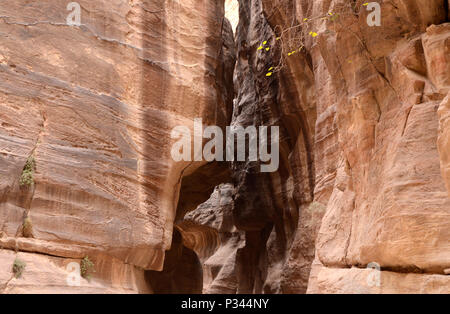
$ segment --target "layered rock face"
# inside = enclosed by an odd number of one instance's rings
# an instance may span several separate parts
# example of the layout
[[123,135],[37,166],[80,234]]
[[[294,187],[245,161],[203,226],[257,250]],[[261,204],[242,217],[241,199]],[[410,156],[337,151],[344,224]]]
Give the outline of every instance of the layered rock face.
[[[67,26],[67,3],[53,1],[26,3],[16,0],[0,6],[0,288],[0,293],[42,292],[181,293],[450,293],[450,17],[448,0],[333,1],[293,0],[239,0],[239,18],[236,14],[236,2],[229,0],[140,1],[80,1],[81,25]],[[201,118],[204,125],[221,127],[280,126],[280,162],[277,172],[261,173],[260,162],[175,162],[171,156],[173,127],[186,126],[192,131],[195,118]],[[90,281],[83,279],[76,285],[69,284],[74,265],[87,255],[97,270]],[[21,186],[20,180],[30,160],[34,161],[33,184]],[[19,279],[12,269],[17,261],[27,263]],[[225,19],[224,3],[232,23]]]
[[[376,25],[375,7],[362,1],[255,0],[240,2],[240,21],[236,32],[237,62],[235,73],[235,99],[232,126],[280,125],[280,169],[277,173],[263,174],[256,163],[232,163],[234,189],[232,205],[233,223],[239,234],[239,241],[230,246],[226,241],[218,245],[200,230],[197,237],[217,248],[217,252],[227,251],[230,259],[217,265],[220,279],[214,285],[214,292],[279,293],[450,293],[449,265],[450,261],[449,132],[449,45],[450,27],[447,1],[379,1],[380,25]],[[208,202],[203,205],[211,210],[210,219],[221,210]],[[212,223],[197,221],[197,230]]]
[[[320,226],[316,246],[316,262],[308,286],[309,292],[449,292],[450,279],[444,275],[450,264],[450,199],[445,187],[448,182],[448,137],[449,47],[450,23],[445,23],[448,18],[447,5],[440,1],[380,1],[381,25],[369,27],[370,13],[360,0],[349,6],[344,1],[252,1],[246,8],[254,12],[262,5],[263,15],[251,14],[254,20],[246,28],[253,38],[245,41],[246,48],[240,48],[241,64],[246,63],[252,74],[243,76],[250,82],[259,81],[255,89],[258,96],[257,106],[269,116],[290,131],[291,140],[306,144],[306,151],[312,153],[313,169],[308,176],[299,174],[300,182],[309,179],[312,197],[295,203],[301,215],[296,237],[290,249],[287,275],[282,281],[282,292],[302,292],[305,286],[301,273],[307,273],[311,257],[308,253],[314,244],[314,230]],[[268,80],[264,75],[273,64],[275,58],[266,56],[281,50],[276,38],[293,25],[300,25],[301,32],[292,36],[304,36],[300,51],[288,57],[282,70]],[[380,284],[373,284],[368,278],[368,265],[382,268]],[[282,120],[297,115],[302,132],[297,134],[293,125]],[[294,179],[297,168],[309,169],[307,161],[293,164],[289,173]],[[266,53],[256,50],[265,39],[273,49]],[[302,155],[288,149],[284,159]],[[282,179],[272,184],[272,191],[283,186]],[[303,207],[318,204],[310,215]],[[282,189],[279,198],[289,200],[289,194]],[[273,100],[276,105],[267,109],[266,103]],[[293,186],[304,193],[305,189],[297,184]],[[260,179],[256,185],[261,186],[264,181]],[[312,217],[323,214],[323,219]]]
[[[64,1],[29,2],[17,0],[0,5],[0,197],[1,292],[110,292],[148,292],[153,289],[144,281],[144,270],[163,270],[165,251],[170,249],[181,183],[184,176],[193,175],[205,162],[176,162],[169,156],[172,145],[171,130],[178,125],[193,128],[193,118],[202,118],[205,124],[223,126],[230,121],[233,90],[231,75],[234,67],[234,44],[230,47],[233,53],[229,53],[222,37],[224,26],[224,1],[183,1],[78,1],[81,25],[67,26],[68,15],[78,13]],[[87,256],[95,263],[96,272],[90,283],[83,279],[81,286],[71,287],[66,285],[67,265]],[[35,161],[34,184],[21,187],[18,182],[28,158]],[[11,269],[16,255],[27,264],[21,279],[14,278]]]
[[[333,97],[323,99],[322,108],[333,108],[339,147],[333,185],[317,241],[316,252],[319,265],[315,266],[308,288],[310,292],[450,292],[450,279],[444,275],[449,266],[450,199],[445,188],[446,178],[442,176],[440,164],[449,146],[441,143],[437,145],[439,122],[437,111],[449,91],[448,78],[448,46],[450,24],[445,22],[447,18],[444,1],[412,2],[381,2],[381,27],[367,27],[367,10],[360,9],[358,16],[350,15],[342,21],[344,28],[321,36],[310,48],[314,64],[325,63],[326,67],[317,71],[316,77],[326,75],[332,78],[330,86],[319,93]],[[381,268],[380,281],[374,284],[362,269],[373,263]],[[300,19],[308,9],[319,14],[324,9],[314,5],[299,13]],[[327,23],[321,22],[313,25],[320,31]],[[332,12],[339,9],[337,4],[325,9]],[[353,268],[336,271],[332,268]],[[323,115],[318,109],[318,120]],[[353,282],[351,287],[346,282]]]
[[238,292],[239,276],[241,274],[238,268],[239,251],[245,246],[245,233],[237,229],[233,222],[233,200],[234,186],[230,182],[216,187],[209,200],[202,204],[195,210],[186,215],[178,227],[183,235],[184,244],[196,252],[203,266],[203,293],[234,293]]

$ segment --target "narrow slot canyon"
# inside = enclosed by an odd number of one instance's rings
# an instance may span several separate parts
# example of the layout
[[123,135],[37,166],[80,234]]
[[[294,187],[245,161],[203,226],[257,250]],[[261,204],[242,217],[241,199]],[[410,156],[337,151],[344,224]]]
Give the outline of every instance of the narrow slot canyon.
[[58,0],[31,3],[15,0],[0,6],[0,257],[0,294],[40,293],[225,294],[359,294],[450,293],[450,0],[347,1],[343,0],[109,0],[78,0],[71,6]]
[[[409,35],[398,49],[393,43],[376,50],[382,37],[377,37],[353,51],[345,42],[360,41],[358,35],[346,36],[334,25],[322,33],[323,40],[306,39],[300,51],[290,58],[283,57],[286,47],[278,48],[277,42],[292,20],[301,21],[320,9],[307,1],[253,1],[226,1],[226,16],[232,23],[237,60],[234,69],[234,100],[230,126],[280,125],[280,163],[278,172],[268,174],[257,172],[258,162],[230,162],[229,181],[221,182],[207,201],[183,211],[184,219],[179,215],[180,203],[177,212],[176,227],[181,234],[185,247],[194,250],[203,269],[203,293],[292,293],[343,292],[362,293],[379,291],[404,292],[399,285],[404,280],[419,285],[417,289],[425,289],[423,280],[431,280],[435,286],[431,291],[448,291],[449,285],[444,270],[448,268],[443,260],[437,266],[398,264],[383,254],[386,249],[375,241],[371,250],[358,251],[358,244],[368,236],[366,223],[372,225],[370,208],[379,204],[375,199],[383,194],[363,185],[377,182],[376,186],[389,186],[391,180],[373,172],[374,167],[386,167],[382,160],[393,153],[398,156],[404,150],[401,137],[395,141],[396,148],[383,152],[384,158],[375,154],[390,123],[401,117],[388,107],[411,103],[408,90],[399,95],[398,79],[392,71],[393,66],[419,70],[417,61],[423,62],[421,73],[425,73],[428,62],[418,39],[426,35]],[[443,194],[436,199],[435,211],[448,214],[449,202],[439,170],[439,154],[435,146],[426,146],[434,153],[436,182]],[[447,89],[429,85],[430,91],[424,86],[416,103],[441,102]],[[433,12],[423,11],[423,21],[411,21],[411,11],[405,11],[406,16],[397,13],[409,26],[418,25],[424,29],[432,20],[444,22],[445,18]],[[363,278],[373,276],[373,264],[389,284],[384,288],[364,282]],[[343,24],[362,23],[363,11],[340,17]],[[198,200],[192,190],[181,187],[181,204],[185,194]],[[345,5],[334,4],[327,12],[345,12]],[[265,73],[278,66],[276,78],[268,77]],[[196,182],[188,180],[190,188],[204,183],[204,177]],[[445,234],[436,235],[439,243],[445,246]],[[333,279],[349,276],[342,286]],[[350,58],[344,71],[339,59]],[[390,227],[381,225],[376,226],[387,233]],[[411,223],[423,215],[412,209],[416,216]],[[425,110],[416,118],[421,121],[420,115],[432,115]],[[352,71],[357,74],[357,78],[346,75]],[[366,214],[358,213],[361,206],[365,208]],[[449,222],[445,220],[437,224],[444,226]],[[358,72],[358,67],[365,69],[366,73]],[[383,60],[386,64],[384,69],[379,64]],[[416,56],[409,47],[415,47]],[[401,78],[404,85],[407,75]],[[295,38],[287,38],[296,44]],[[416,141],[424,145],[420,137]],[[401,196],[393,194],[394,200]]]

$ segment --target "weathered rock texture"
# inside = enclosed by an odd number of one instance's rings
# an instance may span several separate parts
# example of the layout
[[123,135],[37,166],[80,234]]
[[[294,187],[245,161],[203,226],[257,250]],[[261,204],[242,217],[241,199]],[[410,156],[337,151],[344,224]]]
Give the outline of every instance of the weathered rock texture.
[[[350,283],[354,283],[354,292],[362,292],[355,280],[365,277],[365,267],[371,262],[381,266],[381,285],[369,292],[450,292],[450,278],[443,274],[450,266],[450,199],[445,187],[448,182],[448,110],[450,25],[445,1],[381,1],[381,27],[369,27],[366,21],[368,13],[360,0],[347,7],[348,1],[241,1],[241,20],[236,41],[239,46],[239,58],[236,76],[240,88],[234,120],[246,125],[251,119],[258,124],[279,124],[284,128],[285,148],[281,153],[284,163],[280,171],[269,179],[250,174],[238,175],[236,203],[238,219],[249,217],[253,223],[240,225],[262,229],[267,220],[274,223],[267,243],[266,274],[261,281],[265,291],[304,292],[314,249],[315,235],[319,227],[315,251],[317,259],[308,288],[310,292],[353,292]],[[265,77],[269,67],[276,65],[279,30],[302,22],[306,18],[310,19],[301,26],[305,38],[303,51],[287,58],[286,66],[272,77]],[[295,212],[301,213],[296,235],[291,245],[289,228],[294,220]],[[284,268],[281,289],[277,291],[277,270]],[[256,50],[265,39],[273,49],[268,52]],[[273,238],[286,241],[286,246],[271,247]],[[320,18],[334,13],[340,13],[337,18]],[[283,267],[270,265],[287,261]],[[318,36],[307,36],[315,31]]]
[[[17,0],[0,5],[0,223],[2,253],[0,292],[100,291],[103,285],[105,292],[131,291],[138,292],[149,291],[150,287],[143,289],[135,281],[144,282],[144,269],[162,270],[165,251],[170,248],[182,177],[194,174],[205,162],[175,163],[170,156],[173,126],[184,125],[193,128],[193,118],[203,118],[204,124],[224,126],[229,123],[233,96],[232,73],[234,66],[234,38],[223,40],[222,29],[231,29],[224,19],[224,1],[121,1],[77,1],[81,6],[81,26],[66,26],[67,9],[65,1],[28,2]],[[91,286],[84,282],[82,287],[64,287],[65,264],[88,255],[98,268]],[[36,164],[33,187],[19,187],[19,179],[28,156],[34,156]],[[14,254],[9,250],[17,250],[28,261],[23,278],[9,281]],[[32,234],[23,231],[22,224],[27,217],[32,224]],[[57,280],[55,285],[39,280],[41,277]],[[213,188],[207,194],[197,202],[205,202]],[[118,280],[121,286],[116,291],[113,287]],[[50,278],[46,275],[55,272]]]
[[447,189],[450,197],[450,97],[448,94],[447,96],[440,105],[438,112],[440,119],[440,126],[439,131],[438,146],[440,153],[441,169],[443,178],[446,183]]
[[233,201],[232,197],[235,187],[231,184],[224,184],[217,187],[209,200],[201,205],[194,211],[190,212],[178,226],[182,233],[185,245],[196,252],[203,266],[203,293],[236,293],[238,290],[238,281],[239,271],[236,269],[237,265],[237,260],[240,251],[245,244],[244,232],[237,230],[233,222]]
[[[232,244],[218,242],[214,235],[221,232],[216,226],[206,231],[218,219],[215,215],[231,205],[220,208],[208,201],[199,208],[202,220],[197,219],[190,230],[198,230],[191,248],[200,253],[200,247],[215,247],[220,256],[230,256],[229,261],[222,258],[215,273],[222,273],[220,283],[214,285],[213,292],[272,293],[372,293],[449,293],[450,245],[450,200],[449,193],[450,155],[449,136],[450,24],[448,20],[448,5],[445,0],[422,1],[377,1],[381,6],[381,26],[370,27],[367,22],[368,13],[362,1],[262,0],[241,1],[240,6],[240,21],[236,32],[237,62],[235,73],[235,98],[232,125],[279,125],[281,129],[281,159],[279,172],[271,174],[261,174],[257,163],[232,163],[232,173],[234,188],[232,206],[233,223],[240,239]],[[277,39],[283,30],[300,25],[290,38]],[[269,77],[270,68],[278,66],[281,56],[296,49],[296,54],[284,55],[285,63]],[[258,49],[262,45],[271,49]],[[204,262],[204,270],[210,267]]]
[[[448,0],[377,0],[381,7],[381,26],[368,26],[368,12],[363,0],[239,0],[239,18],[229,9],[233,24],[239,21],[233,40],[232,25],[224,19],[224,1],[191,0],[175,1],[79,1],[82,7],[82,26],[65,26],[66,4],[56,1],[26,3],[12,0],[0,8],[0,247],[0,292],[273,293],[450,293],[450,29]],[[172,127],[180,125],[193,127],[193,118],[202,118],[205,125],[280,126],[280,168],[275,173],[260,173],[260,162],[209,163],[203,162],[174,162],[170,156]],[[83,279],[80,287],[66,286],[67,264],[86,256],[94,260],[97,270],[91,283]],[[35,184],[29,188],[19,187],[19,177],[29,156],[34,156],[36,163]],[[28,263],[21,278],[14,278],[11,267],[16,257]],[[295,26],[295,32],[282,31]]]

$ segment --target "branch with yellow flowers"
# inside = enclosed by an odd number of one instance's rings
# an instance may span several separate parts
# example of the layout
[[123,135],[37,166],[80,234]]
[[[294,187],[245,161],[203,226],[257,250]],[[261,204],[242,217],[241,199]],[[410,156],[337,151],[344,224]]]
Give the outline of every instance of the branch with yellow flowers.
[[[277,65],[272,65],[267,69],[266,76],[270,77],[274,74],[281,71],[286,66],[288,58],[289,58],[301,52],[305,49],[305,43],[307,38],[309,37],[313,39],[319,36],[318,31],[313,28],[317,21],[330,21],[334,24],[333,29],[336,29],[336,23],[337,23],[344,27],[340,22],[342,18],[347,15],[359,15],[353,3],[347,3],[336,8],[336,10],[328,12],[319,16],[309,17],[305,17],[300,23],[294,18],[291,26],[287,27],[283,27],[279,25],[275,26],[274,31],[276,35],[275,46],[271,47],[267,40],[263,41],[257,50],[262,53],[266,53],[273,49],[280,49],[280,58]],[[361,5],[364,6],[368,6],[368,2]],[[358,37],[360,41],[362,40]]]

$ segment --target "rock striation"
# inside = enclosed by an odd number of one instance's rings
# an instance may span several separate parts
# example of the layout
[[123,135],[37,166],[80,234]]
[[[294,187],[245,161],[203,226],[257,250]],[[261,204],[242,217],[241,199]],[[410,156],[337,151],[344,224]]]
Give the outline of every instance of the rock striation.
[[[348,1],[268,0],[239,1],[240,17],[236,34],[237,62],[235,70],[235,98],[232,126],[279,125],[281,129],[280,168],[277,173],[265,174],[257,172],[255,163],[233,163],[231,167],[234,187],[232,208],[234,225],[243,238],[234,265],[222,265],[220,269],[229,272],[234,269],[229,281],[217,292],[275,293],[448,293],[450,289],[449,267],[450,255],[449,140],[449,45],[450,27],[447,1],[380,1],[381,26],[370,26],[368,22],[371,12],[358,0],[349,5]],[[216,251],[227,250],[230,255],[237,250],[221,244]],[[205,204],[214,213],[220,211],[214,206]],[[285,47],[296,44],[295,53]],[[294,26],[298,31],[286,31]]]
[[[81,25],[67,25],[67,3],[55,0],[29,3],[14,0],[0,7],[0,273],[0,293],[409,293],[450,293],[450,5],[448,0],[401,0],[353,1],[273,0],[165,1],[80,0]],[[280,164],[277,172],[261,173],[259,161],[236,162],[176,161],[171,157],[173,127],[184,126],[192,131],[195,118],[201,118],[205,126],[280,126]],[[91,279],[69,284],[73,268],[88,256],[96,270]],[[18,261],[26,265],[20,277],[12,269]]]
[[[0,188],[1,270],[0,292],[75,292],[99,292],[102,286],[105,292],[143,292],[153,290],[146,285],[140,285],[144,280],[144,270],[163,270],[165,250],[170,249],[182,178],[195,173],[205,162],[175,163],[169,154],[172,146],[171,131],[177,125],[193,127],[193,118],[202,118],[205,124],[223,126],[230,122],[233,93],[232,76],[234,65],[234,46],[224,39],[222,30],[228,26],[224,18],[224,1],[206,1],[200,6],[196,0],[180,1],[77,1],[81,9],[79,26],[67,25],[67,17],[72,11],[67,9],[68,1],[27,2],[11,1],[0,7]],[[74,260],[79,261],[86,256],[93,260],[97,270],[93,278],[92,287],[83,281],[83,287],[63,287],[67,276],[66,264]],[[34,185],[20,187],[19,182],[24,165],[31,156],[35,160]],[[21,279],[10,279],[14,251],[28,263]],[[25,219],[32,224],[32,235],[22,231]],[[55,285],[41,281],[40,276],[61,283]],[[121,287],[114,288],[118,281]]]
[[[257,24],[259,34],[267,34],[266,20],[276,34],[278,24],[282,29],[290,26],[293,15],[297,21],[340,13],[337,18],[315,19],[304,24],[305,33],[316,32],[318,36],[308,36],[304,43],[304,53],[291,56],[285,68],[274,78],[278,87],[278,108],[284,107],[283,90],[290,88],[306,95],[295,104],[305,104],[300,109],[303,123],[313,121],[312,140],[309,147],[313,155],[313,204],[318,204],[324,219],[300,218],[300,223],[287,266],[292,265],[285,281],[286,292],[302,292],[298,289],[299,273],[308,271],[308,263],[301,265],[300,255],[309,250],[304,237],[298,237],[305,229],[302,223],[320,227],[315,245],[316,261],[308,286],[310,292],[449,292],[450,282],[444,271],[449,267],[450,199],[445,188],[448,163],[446,157],[449,147],[445,136],[449,85],[449,28],[447,7],[443,1],[428,1],[426,5],[420,1],[381,1],[381,27],[371,27],[366,23],[369,13],[358,0],[353,7],[345,7],[345,1],[262,1],[264,15]],[[373,287],[362,280],[368,271],[363,269],[375,262],[381,269],[381,283]],[[259,60],[267,64],[257,51],[249,56],[256,70]],[[259,91],[266,98],[272,90],[263,88]],[[258,1],[253,1],[251,7],[259,7]],[[275,45],[276,40],[272,36],[270,44]]]

